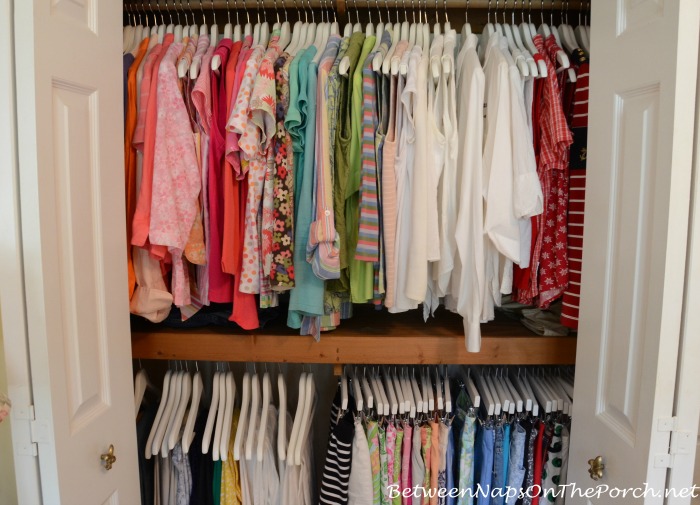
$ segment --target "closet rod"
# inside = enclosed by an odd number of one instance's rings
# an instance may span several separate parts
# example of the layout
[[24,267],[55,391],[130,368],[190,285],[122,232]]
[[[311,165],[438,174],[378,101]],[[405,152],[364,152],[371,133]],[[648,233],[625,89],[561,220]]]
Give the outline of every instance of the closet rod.
[[[139,10],[148,12],[169,11],[182,11],[183,7],[188,13],[191,7],[195,13],[204,9],[205,14],[213,9],[220,10],[241,10],[245,7],[249,10],[256,10],[259,6],[267,9],[282,8],[302,10],[310,5],[314,8],[327,7],[329,4],[341,11],[344,4],[345,8],[363,10],[381,8],[405,8],[411,11],[416,5],[408,0],[339,0],[331,0],[327,2],[320,0],[247,0],[188,0],[158,0],[154,1],[146,0],[130,0],[124,2],[130,6],[136,5]],[[572,15],[587,9],[591,0],[528,0],[524,2],[520,0],[437,0],[438,10],[447,9],[470,9],[490,10],[502,15],[505,3],[505,13],[510,14],[513,10],[514,4],[516,15],[523,11],[535,16],[542,11],[568,11]],[[419,3],[424,10],[427,6],[428,10],[435,10],[435,0],[424,0]]]

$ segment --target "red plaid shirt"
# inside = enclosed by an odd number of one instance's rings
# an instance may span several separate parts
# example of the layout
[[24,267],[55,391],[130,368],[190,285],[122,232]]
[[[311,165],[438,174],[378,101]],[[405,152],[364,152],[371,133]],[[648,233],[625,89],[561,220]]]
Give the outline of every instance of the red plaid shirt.
[[560,89],[555,68],[556,53],[559,49],[553,36],[544,41],[541,35],[537,35],[533,40],[538,50],[544,57],[548,72],[541,88],[542,92],[539,102],[539,110],[537,114],[539,130],[539,143],[538,172],[544,197],[544,213],[536,217],[538,233],[531,261],[529,287],[518,292],[518,300],[522,303],[531,304],[539,294],[538,306],[545,308],[562,294],[568,283],[567,236],[568,168],[569,160],[569,147],[573,140],[562,106]]

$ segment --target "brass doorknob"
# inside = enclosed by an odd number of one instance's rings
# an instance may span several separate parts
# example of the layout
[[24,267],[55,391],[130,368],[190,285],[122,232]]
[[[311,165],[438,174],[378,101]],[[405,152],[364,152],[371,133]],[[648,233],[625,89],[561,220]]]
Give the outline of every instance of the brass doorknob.
[[100,458],[104,465],[106,470],[110,470],[115,462],[117,458],[114,454],[114,447],[111,443],[107,453],[101,454]]
[[589,468],[589,474],[591,478],[595,481],[602,479],[605,467],[602,456],[598,456],[594,459],[588,460]]

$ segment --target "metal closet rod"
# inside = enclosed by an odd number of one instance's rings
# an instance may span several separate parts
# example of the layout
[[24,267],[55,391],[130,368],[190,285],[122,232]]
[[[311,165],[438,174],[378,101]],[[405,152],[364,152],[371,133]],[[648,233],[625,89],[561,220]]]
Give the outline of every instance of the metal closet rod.
[[[590,8],[590,0],[524,0],[460,0],[438,0],[439,8],[458,9],[475,9],[486,10],[490,9],[495,12],[497,7],[500,14],[504,11],[504,3],[506,12],[512,12],[515,3],[515,13],[523,11],[523,2],[525,13],[530,12],[534,15],[542,11],[564,11],[568,9],[571,14]],[[243,9],[244,5],[249,9],[256,9],[262,7],[269,9],[275,9],[275,0],[218,0],[190,0],[189,5],[187,0],[166,0],[127,0],[124,4],[143,6],[148,10],[155,8],[165,11],[181,10],[183,5],[188,9],[209,9],[226,10]],[[376,8],[377,0],[331,0],[327,2],[319,0],[277,0],[276,4],[278,8],[298,9],[308,8],[309,4],[314,8],[326,7],[330,4],[337,9],[345,8],[366,10]],[[411,9],[411,2],[407,0],[378,0],[380,8],[390,7]],[[432,0],[426,0],[430,8]]]

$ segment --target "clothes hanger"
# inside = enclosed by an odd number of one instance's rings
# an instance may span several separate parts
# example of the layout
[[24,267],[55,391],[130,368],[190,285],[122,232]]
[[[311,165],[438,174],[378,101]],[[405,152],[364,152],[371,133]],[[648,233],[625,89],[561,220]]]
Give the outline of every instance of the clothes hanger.
[[132,46],[135,34],[135,26],[131,24],[132,20],[131,12],[130,14],[129,9],[129,3],[125,3],[124,9],[127,13],[128,24],[123,29],[123,54],[129,53]]
[[393,374],[389,369],[389,374],[393,383],[394,388],[397,398],[399,404],[398,409],[399,414],[403,415],[408,411],[410,411],[410,406],[407,399],[404,395],[403,388],[396,367],[394,367]]
[[574,29],[574,33],[577,41],[580,48],[582,48],[587,55],[590,54],[590,43],[588,35],[588,31],[586,30],[585,25],[581,20],[581,12],[579,9],[579,22],[578,26]]
[[221,458],[221,449],[222,433],[225,431],[224,426],[224,419],[227,406],[227,397],[228,397],[226,381],[226,372],[221,372],[218,377],[219,385],[219,399],[216,417],[216,423],[214,429],[212,452],[212,461],[219,461]]
[[278,374],[277,378],[279,402],[278,415],[278,423],[277,446],[278,458],[281,462],[286,460],[287,440],[287,431],[286,427],[287,417],[287,392],[286,381],[278,365]]
[[398,399],[393,383],[393,381],[387,368],[383,366],[382,371],[382,378],[385,390],[387,394],[390,407],[390,415],[396,415],[399,411],[399,404]]
[[269,372],[266,370],[263,376],[262,387],[262,409],[260,427],[258,430],[257,447],[256,454],[258,462],[262,462],[264,454],[264,445],[269,407],[271,403],[272,386]]
[[445,412],[450,415],[453,411],[452,406],[451,385],[447,369],[445,369],[445,373],[442,377],[444,392]]
[[436,407],[434,391],[432,382],[430,379],[429,369],[426,367],[422,374],[424,387],[425,392],[423,397],[425,398],[425,394],[427,394],[428,402],[428,412],[430,413],[434,412]]
[[175,416],[173,425],[168,432],[168,442],[167,446],[169,451],[174,449],[175,445],[181,439],[181,429],[187,407],[188,407],[192,391],[192,378],[188,371],[183,371],[182,373],[181,396]]
[[257,23],[253,27],[253,47],[261,44],[261,26],[260,11],[259,0],[255,0],[256,2],[256,7]]
[[266,18],[266,13],[264,9],[264,3],[262,3],[258,7],[259,11],[262,10],[263,16],[263,21],[261,25],[260,34],[260,44],[263,48],[267,48],[270,38],[270,27],[268,22]]
[[484,46],[488,40],[495,32],[495,27],[491,20],[491,0],[488,1],[487,23],[484,28],[482,34],[482,40],[484,35],[486,36],[486,39],[481,41]]
[[170,391],[169,389],[170,385],[170,378],[172,374],[171,370],[167,370],[163,380],[163,385],[161,398],[151,430],[148,437],[145,449],[145,455],[146,459],[150,459],[152,456],[152,446],[159,426],[164,414],[165,408]]
[[[375,4],[379,19],[376,29],[375,36],[376,36],[375,43],[370,53],[378,52],[385,29],[385,26],[382,19],[381,12],[378,4],[378,0],[375,0]],[[370,10],[369,0],[367,0],[368,13]],[[370,15],[370,24],[371,22],[371,13]]]
[[362,31],[362,26],[360,22],[359,11],[357,7],[357,5],[356,0],[353,0],[353,5],[355,10],[356,16],[357,21],[353,27],[353,33],[360,32]]
[[435,391],[435,406],[438,411],[444,411],[445,407],[443,392],[443,386],[438,367],[437,366],[434,368],[435,374],[434,373],[435,379],[434,385]]
[[170,379],[169,392],[167,402],[155,436],[153,442],[151,449],[153,457],[157,455],[161,452],[162,447],[167,431],[167,429],[170,424],[176,396],[180,394],[177,384],[178,377],[180,379],[180,373],[176,371],[170,375]]
[[334,4],[331,1],[330,8],[331,12],[332,10],[333,16],[333,21],[330,26],[330,34],[337,35],[339,35],[339,24],[337,20],[337,15]]
[[311,7],[310,0],[306,0],[311,14],[311,23],[308,24],[306,28],[306,36],[303,47],[307,50],[311,45],[315,45],[317,31],[318,27],[315,21],[315,13]]
[[219,371],[217,369],[212,377],[212,392],[211,401],[203,434],[202,445],[202,454],[207,454],[211,445],[211,441],[220,399],[219,390],[220,385],[219,378]]
[[503,408],[504,403],[504,399],[501,398],[497,389],[496,388],[489,370],[483,378],[486,387],[488,388],[492,398],[495,403],[495,415],[500,416],[501,412],[506,409]]
[[295,465],[295,452],[297,440],[302,420],[305,402],[306,390],[306,372],[302,371],[299,380],[299,386],[297,407],[295,412],[292,430],[287,450],[287,457],[288,465]]
[[513,372],[511,372],[509,379],[515,390],[521,398],[523,402],[523,407],[527,413],[532,411],[532,399],[529,395],[529,391],[524,385],[521,379],[520,375],[520,371],[519,369],[517,375]]
[[172,404],[168,413],[168,407],[166,404],[166,413],[170,414],[164,418],[168,420],[161,438],[158,433],[157,436],[160,442],[160,447],[156,448],[154,443],[154,451],[159,451],[162,457],[167,457],[169,452],[168,444],[169,442],[169,435],[175,422],[177,411],[181,402],[183,377],[184,371],[178,371],[174,378],[171,378],[171,389],[174,393]]
[[369,0],[367,0],[367,7],[368,21],[365,26],[365,37],[369,37],[375,35],[374,25],[371,18],[371,12],[369,2]]
[[218,24],[216,20],[216,14],[214,8],[214,1],[212,0],[211,2],[213,22],[210,28],[210,45],[216,47],[217,43],[218,45],[219,31]]
[[247,433],[248,415],[250,407],[251,385],[251,377],[247,370],[246,371],[243,376],[242,385],[242,394],[241,407],[237,429],[234,440],[234,461],[240,461],[241,459],[243,442]]
[[406,403],[406,410],[410,419],[415,419],[418,409],[416,405],[416,399],[413,393],[413,388],[410,381],[408,377],[408,371],[406,368],[402,368],[400,376],[401,384],[401,391],[403,392],[403,396]]
[[[179,43],[183,41],[183,25],[182,27],[179,11],[177,10],[177,6],[175,0],[173,0],[173,6],[177,19],[177,25],[174,25],[172,33],[174,34],[174,42]],[[171,24],[173,23],[172,18],[172,10],[169,14],[171,19]],[[167,0],[166,1],[166,8],[167,6]]]
[[343,367],[340,379],[341,393],[341,411],[347,411],[348,407],[349,400],[348,389],[348,381],[347,372],[345,367]]
[[413,395],[415,401],[416,409],[416,413],[427,413],[427,409],[424,409],[424,402],[421,390],[419,387],[418,382],[415,376],[415,368],[413,368],[412,373],[410,378]]
[[469,6],[470,0],[466,0],[465,17],[465,22],[463,26],[461,31],[462,43],[463,45],[465,43],[468,37],[472,32],[471,24],[469,23],[468,16]]
[[[298,43],[303,23],[299,18],[293,26],[293,30],[291,35],[291,39],[286,46],[280,46],[285,47],[284,51],[291,55],[293,55],[295,48]],[[295,8],[298,16],[300,16],[300,12],[296,0],[294,0]],[[285,16],[286,14],[286,7],[285,9]]]
[[534,374],[527,377],[526,378],[533,390],[536,398],[538,402],[543,408],[546,414],[550,414],[554,410],[556,410],[556,401],[553,406],[552,400],[541,386],[537,377]]
[[156,0],[156,4],[158,11],[159,16],[160,14],[161,22],[157,28],[157,33],[158,43],[162,43],[166,32],[166,26],[165,22],[164,17],[160,8],[159,2],[160,1]]
[[389,416],[391,411],[391,405],[389,401],[389,397],[385,385],[379,376],[379,370],[375,368],[374,373],[375,380],[378,386],[378,390],[381,396],[382,400],[383,407],[382,411],[384,416]]
[[[327,19],[325,22],[323,16],[324,10],[322,7],[321,12],[321,22],[318,26],[315,40],[314,45],[317,50],[315,55],[312,61],[318,65],[322,56],[328,41],[328,37],[330,34],[330,25]],[[321,1],[323,5],[323,0],[321,0]]]
[[224,27],[223,36],[224,39],[233,40],[233,25],[231,21],[230,8],[229,4],[229,0],[226,0],[227,18],[227,22]]
[[503,385],[499,378],[496,370],[491,378],[496,391],[498,396],[502,403],[502,411],[510,413],[514,413],[515,406],[513,402],[509,392]]
[[[486,387],[484,379],[482,373],[476,372],[474,375],[474,380],[479,392],[481,399],[481,405],[483,405],[485,411],[487,416],[490,417],[494,415],[497,415],[496,410],[496,405],[494,400],[488,387]],[[498,414],[500,414],[500,405]]]
[[451,25],[449,21],[447,7],[447,0],[443,0],[443,5],[445,21],[444,24],[444,30],[445,34],[447,34],[452,31]]
[[[234,0],[234,8],[236,16],[236,23],[233,28],[232,41],[237,42],[242,41],[242,28],[240,22],[238,4],[237,0]],[[227,1],[227,13],[228,11],[228,0]],[[230,12],[229,15],[230,17]]]
[[375,405],[376,407],[377,415],[380,416],[384,414],[385,405],[384,401],[384,397],[381,393],[379,383],[376,376],[373,372],[373,369],[370,369],[369,376],[368,380],[374,397],[376,401]]
[[280,20],[278,7],[277,2],[277,0],[272,0],[274,1],[274,5],[276,21],[273,26],[272,29],[273,33],[277,31],[281,30],[281,24]]
[[247,0],[243,0],[243,3],[246,16],[246,24],[244,25],[243,34],[244,38],[252,37],[253,33],[253,26],[251,23],[250,18],[250,14],[247,8]]
[[257,433],[260,428],[259,422],[260,416],[260,401],[261,403],[260,380],[256,371],[251,378],[251,405],[250,409],[246,443],[245,452],[245,459],[250,462],[253,458],[256,436]]
[[473,407],[478,409],[481,404],[481,399],[480,394],[474,382],[471,377],[471,369],[460,367],[459,369],[461,381]]
[[[167,24],[165,32],[167,34],[174,34],[174,32],[175,26],[173,21],[172,12],[168,10],[169,20],[169,24]],[[167,0],[165,0],[165,6],[167,10]]]
[[512,397],[515,403],[515,408],[516,412],[521,413],[523,410],[523,399],[517,391],[512,382],[507,374],[503,375],[502,373],[501,378],[505,387],[509,390]]
[[[185,22],[182,26],[182,36],[183,40],[185,39],[189,39],[191,34],[190,29],[190,25],[187,13],[184,7],[183,0],[179,0],[179,5],[180,9],[183,13],[185,18]],[[179,16],[178,18],[178,24],[179,22]]]
[[311,420],[314,409],[316,391],[313,373],[307,373],[305,387],[306,389],[303,415],[301,425],[297,437],[297,441],[295,445],[295,466],[301,466],[302,448],[304,443],[304,439],[307,435],[307,428]]
[[192,379],[192,397],[189,411],[183,434],[182,441],[183,452],[188,455],[194,434],[194,429],[199,409],[199,406],[203,389],[203,382],[196,362],[197,370]]
[[228,457],[230,437],[231,437],[231,427],[236,396],[236,387],[233,372],[229,369],[226,373],[225,377],[226,395],[226,405],[224,413],[223,427],[220,444],[220,458],[222,461],[226,461]]
[[357,412],[362,412],[364,405],[363,397],[359,381],[354,368],[350,368],[351,384],[353,389],[353,393],[356,405]]
[[279,44],[280,48],[286,48],[291,40],[291,31],[290,24],[288,20],[288,13],[287,9],[286,2],[283,2],[283,8],[285,19],[281,27],[281,31]]
[[[384,0],[387,11],[387,22],[384,29],[391,35],[391,42],[385,55],[379,52],[375,55],[373,62],[373,70],[376,72],[382,72],[383,75],[388,75],[390,69],[390,61],[395,51],[395,46],[398,41],[400,33],[400,25],[397,23],[395,27],[391,21],[390,10],[388,6],[388,1]],[[398,12],[397,14],[397,22],[398,20]],[[386,64],[387,60],[389,64]],[[386,66],[386,72],[384,69]]]
[[370,409],[374,408],[375,399],[369,382],[366,376],[366,370],[367,369],[363,368],[363,373],[361,379],[362,389],[364,397],[366,404],[366,408]]
[[134,389],[135,391],[134,396],[135,410],[137,416],[147,388],[149,380],[147,374],[145,370],[141,368],[137,373],[134,380]]

